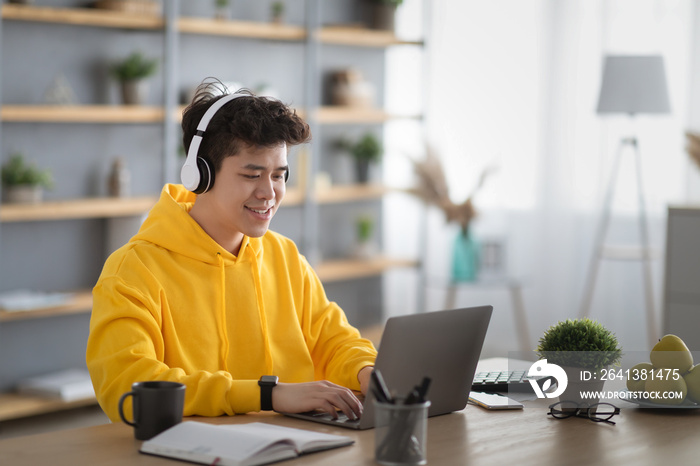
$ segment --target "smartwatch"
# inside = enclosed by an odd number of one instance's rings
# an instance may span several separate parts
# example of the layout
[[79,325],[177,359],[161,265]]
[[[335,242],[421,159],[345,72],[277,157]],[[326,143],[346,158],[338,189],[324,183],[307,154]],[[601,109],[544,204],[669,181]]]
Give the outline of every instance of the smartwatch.
[[279,378],[276,376],[266,375],[259,378],[258,385],[260,386],[260,390],[261,410],[268,411],[273,410],[272,401],[272,390],[278,383]]

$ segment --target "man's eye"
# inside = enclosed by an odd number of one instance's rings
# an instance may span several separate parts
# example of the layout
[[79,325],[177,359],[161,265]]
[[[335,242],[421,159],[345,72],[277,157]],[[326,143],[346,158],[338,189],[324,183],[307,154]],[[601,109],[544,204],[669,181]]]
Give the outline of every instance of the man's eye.
[[255,179],[259,178],[259,175],[250,175],[244,174],[242,175],[244,178],[251,179]]

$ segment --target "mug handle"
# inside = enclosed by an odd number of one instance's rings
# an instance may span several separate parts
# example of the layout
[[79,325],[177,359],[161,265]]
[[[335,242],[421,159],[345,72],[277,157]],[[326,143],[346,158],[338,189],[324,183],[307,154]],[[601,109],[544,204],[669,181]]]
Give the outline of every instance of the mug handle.
[[124,417],[123,406],[124,402],[128,396],[136,396],[136,394],[133,390],[129,392],[125,393],[121,396],[118,404],[118,408],[119,414],[123,422],[133,427],[137,427],[137,425],[127,420],[125,416]]

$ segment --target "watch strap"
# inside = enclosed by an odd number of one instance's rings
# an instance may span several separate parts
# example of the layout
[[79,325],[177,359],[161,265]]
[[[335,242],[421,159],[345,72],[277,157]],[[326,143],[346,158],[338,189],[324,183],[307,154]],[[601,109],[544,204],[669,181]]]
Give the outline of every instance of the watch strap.
[[275,376],[262,376],[258,382],[260,389],[260,394],[261,410],[266,411],[273,411],[272,398],[272,392],[273,388],[277,385],[278,378]]

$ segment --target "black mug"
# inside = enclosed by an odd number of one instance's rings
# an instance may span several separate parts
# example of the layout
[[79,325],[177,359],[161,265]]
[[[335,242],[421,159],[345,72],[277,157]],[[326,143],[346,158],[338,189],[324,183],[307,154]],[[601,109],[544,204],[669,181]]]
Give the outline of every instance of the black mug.
[[[158,381],[133,382],[131,391],[122,395],[119,401],[119,414],[123,422],[135,428],[135,438],[139,440],[148,440],[163,431],[181,422],[182,418],[184,405],[185,385],[178,382]],[[133,396],[133,423],[127,420],[123,411],[124,402],[128,396]]]

